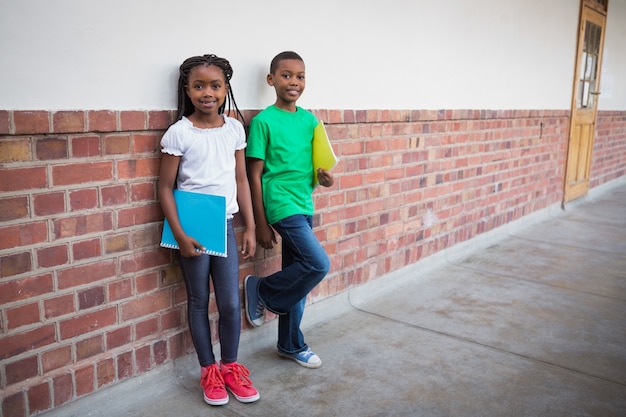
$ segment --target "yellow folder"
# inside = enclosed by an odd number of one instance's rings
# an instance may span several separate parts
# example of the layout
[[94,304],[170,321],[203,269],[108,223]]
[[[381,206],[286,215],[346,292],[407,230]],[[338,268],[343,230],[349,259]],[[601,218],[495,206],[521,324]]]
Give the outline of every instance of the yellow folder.
[[335,154],[331,145],[323,123],[324,122],[320,121],[314,131],[312,143],[313,176],[314,177],[313,182],[314,187],[318,185],[317,172],[318,167],[326,170],[330,170],[336,166],[339,160]]

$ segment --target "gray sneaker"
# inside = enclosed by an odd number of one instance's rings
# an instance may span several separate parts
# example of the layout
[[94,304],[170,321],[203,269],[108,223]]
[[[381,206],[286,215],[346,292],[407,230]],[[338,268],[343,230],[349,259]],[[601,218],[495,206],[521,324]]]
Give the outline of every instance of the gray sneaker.
[[295,361],[302,366],[308,368],[320,368],[322,363],[321,360],[311,349],[307,347],[307,349],[301,352],[293,353],[287,353],[277,349],[277,353],[279,356],[291,359]]
[[244,281],[244,291],[245,309],[246,317],[252,326],[257,327],[261,326],[264,321],[264,317],[265,309],[258,296],[258,284],[260,280],[259,278],[251,275],[247,275]]

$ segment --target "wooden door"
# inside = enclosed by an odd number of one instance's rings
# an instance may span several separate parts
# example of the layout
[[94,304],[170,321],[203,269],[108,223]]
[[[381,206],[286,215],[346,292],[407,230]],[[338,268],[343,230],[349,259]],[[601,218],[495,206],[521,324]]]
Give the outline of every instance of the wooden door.
[[607,1],[589,0],[583,0],[581,9],[577,55],[573,94],[564,186],[564,192],[563,203],[567,202],[585,195],[588,191],[597,113],[597,105],[599,96],[600,74],[606,18]]

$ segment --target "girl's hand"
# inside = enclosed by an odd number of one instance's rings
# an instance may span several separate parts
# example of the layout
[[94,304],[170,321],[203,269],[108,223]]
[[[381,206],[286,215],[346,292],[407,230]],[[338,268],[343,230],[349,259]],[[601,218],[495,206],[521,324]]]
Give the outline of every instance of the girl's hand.
[[257,240],[260,245],[265,249],[272,249],[274,244],[276,244],[277,240],[274,229],[268,224],[264,225],[266,226],[261,226],[257,225],[256,234]]
[[331,172],[323,169],[322,168],[318,168],[317,172],[317,176],[319,184],[325,187],[329,187],[333,185],[334,181],[334,178]]
[[243,234],[242,251],[242,256],[244,260],[249,259],[254,257],[256,251],[257,241],[256,243],[255,231],[246,229]]
[[185,236],[185,237],[178,240],[179,248],[180,252],[183,257],[191,257],[200,256],[203,254],[199,251],[206,249],[197,241],[193,238],[189,236]]

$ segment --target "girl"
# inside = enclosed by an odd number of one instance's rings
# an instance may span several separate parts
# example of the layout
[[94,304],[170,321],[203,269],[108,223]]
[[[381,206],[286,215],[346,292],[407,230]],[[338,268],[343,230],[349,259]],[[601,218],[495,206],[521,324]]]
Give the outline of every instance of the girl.
[[[190,57],[180,65],[178,88],[178,120],[168,128],[161,141],[163,155],[158,190],[162,210],[171,227],[179,247],[178,258],[187,291],[189,328],[201,368],[201,382],[205,402],[212,405],[228,404],[227,388],[240,402],[253,402],[259,399],[259,394],[248,377],[249,370],[237,362],[241,323],[238,272],[239,262],[232,218],[240,209],[245,226],[242,245],[242,255],[245,260],[253,257],[256,249],[255,224],[253,218],[250,191],[245,168],[245,134],[243,126],[239,121],[224,114],[227,102],[229,114],[232,105],[239,116],[244,119],[235,102],[230,82],[233,71],[228,60],[212,55]],[[210,256],[197,251],[203,248],[198,241],[187,235],[180,225],[173,193],[175,187],[181,190],[226,196],[227,216],[227,257]],[[221,361],[218,367],[213,353],[208,315],[209,291],[209,275],[212,279],[219,318],[218,325],[221,348]]]

